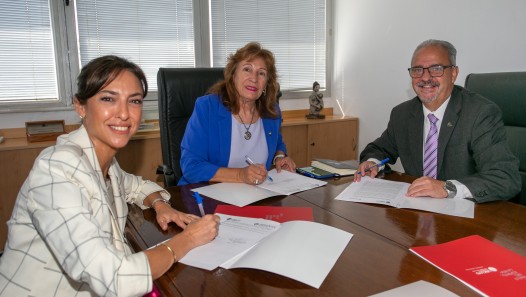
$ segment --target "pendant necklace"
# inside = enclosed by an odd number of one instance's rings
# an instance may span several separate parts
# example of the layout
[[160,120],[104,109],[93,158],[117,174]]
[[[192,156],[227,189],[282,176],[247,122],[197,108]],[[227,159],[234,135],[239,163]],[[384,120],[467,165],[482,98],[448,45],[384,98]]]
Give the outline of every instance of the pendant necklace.
[[244,132],[244,137],[247,141],[250,140],[250,139],[252,135],[250,131],[249,130],[252,124],[252,123],[254,116],[255,110],[255,106],[253,110],[251,120],[248,126],[244,123],[239,113],[238,116],[241,121],[241,122],[246,130],[245,134]]

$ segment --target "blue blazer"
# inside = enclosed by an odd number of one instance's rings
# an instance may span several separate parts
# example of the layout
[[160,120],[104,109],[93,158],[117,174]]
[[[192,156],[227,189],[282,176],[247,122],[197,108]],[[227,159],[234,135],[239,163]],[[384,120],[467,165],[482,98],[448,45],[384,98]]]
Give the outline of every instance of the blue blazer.
[[[228,166],[231,147],[232,114],[223,104],[219,96],[215,94],[210,94],[197,99],[193,113],[188,122],[182,142],[181,147],[181,160],[180,162],[183,175],[178,184],[182,185],[201,182],[208,181],[214,176],[219,168]],[[279,117],[275,118],[262,118],[267,144],[269,158],[266,163],[267,170],[270,170],[273,158],[277,150],[286,152],[286,148],[281,136],[280,129],[282,120],[280,111],[278,106]]]

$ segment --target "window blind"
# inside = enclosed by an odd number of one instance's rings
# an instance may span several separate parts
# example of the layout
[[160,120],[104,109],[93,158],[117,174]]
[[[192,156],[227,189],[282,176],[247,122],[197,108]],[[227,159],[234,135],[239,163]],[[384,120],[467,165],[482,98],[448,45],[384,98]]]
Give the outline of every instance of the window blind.
[[313,81],[318,81],[323,89],[326,84],[326,35],[326,5],[324,0],[292,0],[288,1],[274,0],[247,0],[243,1],[211,0],[212,42],[212,58],[214,67],[225,67],[227,56],[251,41],[258,41],[266,48],[272,51],[275,56],[281,90],[287,91],[306,90],[312,90]]
[[26,1],[2,1],[0,12],[0,85],[0,102],[30,102],[46,100],[58,100],[58,93],[53,38],[48,0],[28,0]]
[[133,0],[94,0],[90,1],[77,1],[77,15],[80,62],[82,66],[98,56],[113,54],[126,58],[140,66],[146,74],[150,91],[157,91],[156,77],[159,67],[194,67],[195,63],[192,1],[182,0],[159,0],[155,1]]

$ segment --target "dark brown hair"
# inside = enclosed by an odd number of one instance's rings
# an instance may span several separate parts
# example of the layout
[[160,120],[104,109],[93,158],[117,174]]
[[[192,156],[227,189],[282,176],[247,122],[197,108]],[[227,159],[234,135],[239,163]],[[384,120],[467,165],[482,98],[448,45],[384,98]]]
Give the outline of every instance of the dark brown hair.
[[220,95],[223,103],[233,114],[239,113],[240,107],[238,100],[239,95],[236,89],[234,79],[234,75],[238,65],[245,60],[250,61],[256,58],[261,58],[266,65],[267,71],[267,77],[266,90],[256,102],[256,107],[261,117],[274,118],[278,116],[276,105],[279,88],[277,80],[277,75],[274,56],[272,52],[266,49],[262,48],[260,44],[256,42],[250,42],[229,56],[224,72],[224,79],[211,87],[207,92]]
[[77,92],[75,95],[81,105],[85,105],[88,99],[92,97],[109,84],[123,71],[127,70],[134,74],[139,80],[143,88],[143,96],[146,96],[148,88],[147,81],[144,73],[140,67],[134,63],[120,57],[112,55],[108,55],[93,59],[83,67],[77,79]]

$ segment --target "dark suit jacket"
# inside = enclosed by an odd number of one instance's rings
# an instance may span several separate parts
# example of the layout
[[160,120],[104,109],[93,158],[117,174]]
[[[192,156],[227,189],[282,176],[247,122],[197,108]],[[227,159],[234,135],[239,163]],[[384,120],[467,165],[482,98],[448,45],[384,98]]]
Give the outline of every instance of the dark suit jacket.
[[[502,199],[509,199],[516,195],[521,189],[521,182],[518,170],[520,163],[510,150],[506,138],[506,134],[501,117],[501,112],[497,105],[481,96],[459,86],[455,86],[441,124],[439,137],[438,152],[438,180],[456,180],[468,187],[477,202],[484,202]],[[388,126],[381,136],[367,146],[359,157],[362,162],[370,158],[383,159],[388,156],[393,164],[399,156],[406,173],[418,177],[423,176],[423,124],[424,118],[422,104],[418,96],[397,106],[392,110]]]

